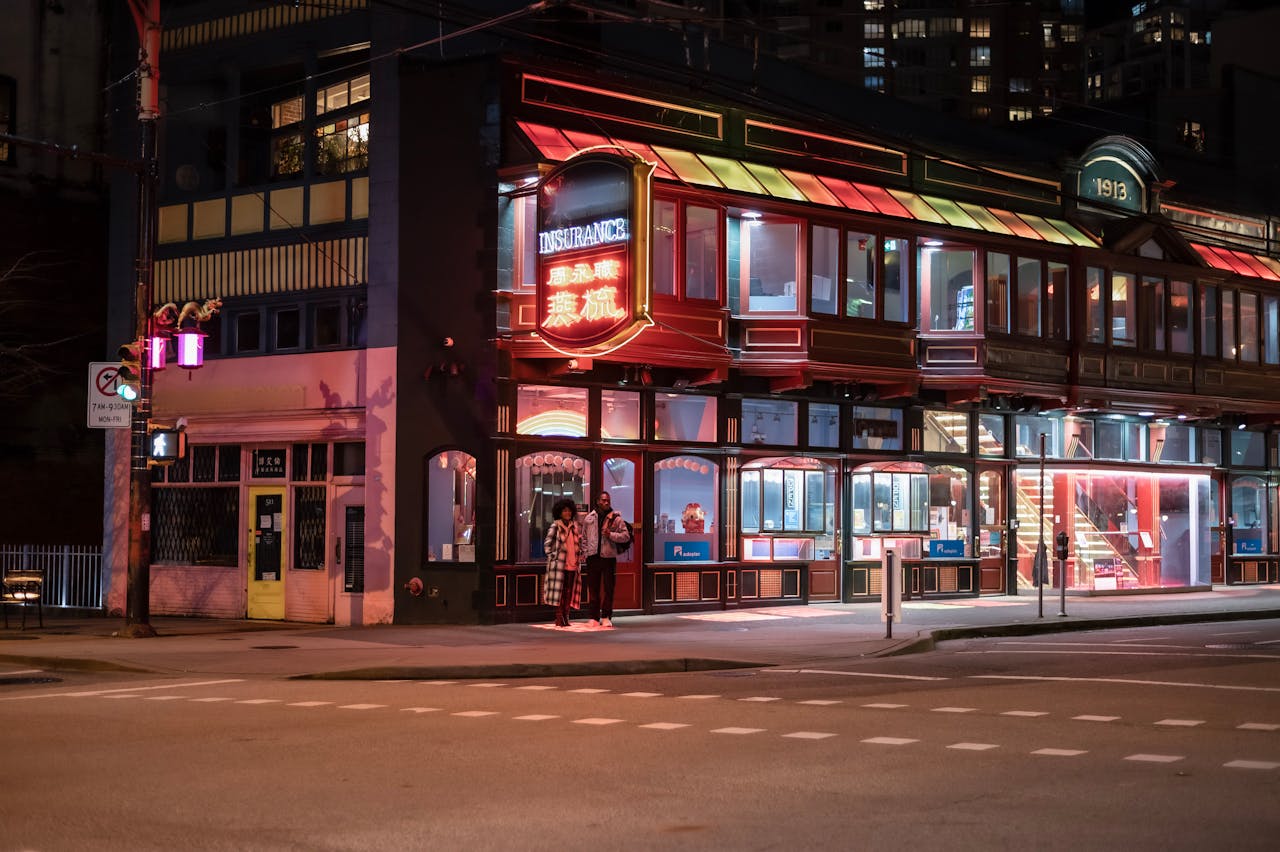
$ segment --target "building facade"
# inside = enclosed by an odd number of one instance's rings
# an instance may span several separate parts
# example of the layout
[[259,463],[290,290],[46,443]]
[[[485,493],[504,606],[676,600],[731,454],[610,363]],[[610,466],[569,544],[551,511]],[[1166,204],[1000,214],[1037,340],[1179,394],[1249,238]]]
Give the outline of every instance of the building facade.
[[[585,509],[602,489],[636,529],[636,544],[620,559],[617,608],[635,613],[873,599],[882,591],[881,556],[894,547],[915,594],[973,596],[1034,588],[1038,550],[1065,534],[1070,555],[1049,577],[1075,593],[1204,588],[1213,583],[1279,582],[1275,421],[1280,410],[1280,277],[1274,216],[1180,201],[1149,151],[1127,137],[1102,138],[1056,167],[1052,157],[999,161],[944,138],[926,150],[832,113],[803,120],[795,108],[699,91],[566,52],[555,58],[479,48],[424,54],[422,25],[351,2],[213,18],[197,3],[166,32],[166,115],[156,305],[222,298],[201,372],[156,374],[155,415],[188,418],[189,458],[153,471],[153,612],[359,624],[547,620],[541,589],[549,506],[566,495]],[[122,541],[108,537],[113,599],[123,598]],[[122,440],[115,447],[114,510],[128,456]]]

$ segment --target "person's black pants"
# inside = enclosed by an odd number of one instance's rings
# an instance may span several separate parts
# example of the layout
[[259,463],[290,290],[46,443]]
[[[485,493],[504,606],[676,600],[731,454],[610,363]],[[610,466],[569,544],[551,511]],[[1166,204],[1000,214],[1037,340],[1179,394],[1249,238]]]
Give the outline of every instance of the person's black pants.
[[616,557],[587,556],[586,565],[586,581],[590,596],[590,619],[612,618],[614,596],[616,583]]

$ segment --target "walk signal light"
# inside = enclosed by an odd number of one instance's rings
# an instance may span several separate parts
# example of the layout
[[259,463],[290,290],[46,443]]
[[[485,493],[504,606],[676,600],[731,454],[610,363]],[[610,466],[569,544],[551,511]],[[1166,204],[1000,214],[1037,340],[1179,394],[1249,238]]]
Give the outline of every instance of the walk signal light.
[[142,371],[141,362],[145,348],[143,341],[139,340],[122,345],[119,349],[120,365],[117,370],[116,394],[126,401],[135,402],[141,395],[141,381]]
[[171,426],[150,426],[148,432],[148,457],[150,465],[164,465],[171,464],[185,457],[187,446],[185,430]]

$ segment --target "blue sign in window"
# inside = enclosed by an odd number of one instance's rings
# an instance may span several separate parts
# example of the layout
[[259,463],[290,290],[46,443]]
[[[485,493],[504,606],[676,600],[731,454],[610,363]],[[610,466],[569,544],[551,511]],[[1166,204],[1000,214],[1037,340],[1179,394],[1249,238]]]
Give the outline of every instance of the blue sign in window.
[[664,561],[672,562],[687,561],[711,561],[711,543],[707,541],[666,541],[664,547]]
[[929,541],[929,556],[932,558],[964,558],[964,539],[937,539]]
[[1235,540],[1235,545],[1236,553],[1241,554],[1263,554],[1263,543],[1260,536],[1243,537],[1238,533]]

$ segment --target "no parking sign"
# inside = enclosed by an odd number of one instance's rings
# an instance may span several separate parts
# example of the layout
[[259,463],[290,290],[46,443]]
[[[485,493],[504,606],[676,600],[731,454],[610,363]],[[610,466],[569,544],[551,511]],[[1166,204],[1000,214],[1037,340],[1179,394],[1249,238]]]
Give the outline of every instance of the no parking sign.
[[118,385],[117,372],[119,364],[115,362],[92,362],[89,366],[89,373],[87,411],[87,426],[91,428],[128,428],[131,424],[132,407],[130,403],[120,398],[116,391]]

